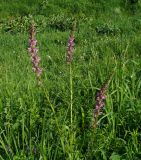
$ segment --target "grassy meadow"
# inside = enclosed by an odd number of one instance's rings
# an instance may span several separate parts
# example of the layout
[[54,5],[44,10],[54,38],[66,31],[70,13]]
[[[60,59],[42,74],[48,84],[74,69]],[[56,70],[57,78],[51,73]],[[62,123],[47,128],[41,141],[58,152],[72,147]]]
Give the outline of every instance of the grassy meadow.
[[[0,160],[141,160],[141,0],[36,0],[1,0],[0,5]],[[29,30],[30,24],[33,19],[35,23],[38,54],[41,57],[40,66],[43,70],[41,77],[41,85],[37,85],[37,78],[32,69],[32,65],[30,56],[28,52]],[[111,73],[113,75],[106,92],[106,100],[102,113],[98,118],[98,123],[96,127],[93,127],[94,119],[93,114],[96,104],[96,94]],[[66,64],[67,45],[70,34],[75,20],[76,28],[74,34],[75,42],[72,65]]]

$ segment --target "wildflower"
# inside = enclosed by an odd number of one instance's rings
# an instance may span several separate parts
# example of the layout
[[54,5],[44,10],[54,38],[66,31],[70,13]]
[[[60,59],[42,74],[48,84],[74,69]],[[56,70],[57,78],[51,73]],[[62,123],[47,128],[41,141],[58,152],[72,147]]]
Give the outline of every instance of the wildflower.
[[29,46],[28,50],[31,57],[32,64],[32,68],[35,73],[36,73],[37,77],[39,77],[42,73],[42,68],[39,67],[40,58],[37,53],[38,53],[38,49],[36,47],[37,43],[37,39],[36,41],[35,36],[36,34],[34,25],[33,23],[30,29],[29,45]]
[[74,21],[73,27],[71,33],[71,34],[68,41],[67,52],[66,61],[67,63],[71,63],[73,58],[74,48],[75,42],[74,44],[75,37],[74,39],[74,34],[76,26],[76,21]]
[[107,89],[110,81],[112,77],[113,73],[107,78],[107,79],[103,85],[102,85],[101,89],[97,92],[96,97],[96,103],[94,111],[94,128],[95,128],[97,124],[98,116],[102,114],[103,107],[105,106],[106,94]]
[[71,35],[68,41],[68,45],[67,52],[66,61],[69,63],[71,63],[73,58],[74,48],[74,37],[75,36]]
[[106,86],[104,86],[97,92],[96,97],[96,105],[94,111],[94,118],[96,118],[98,116],[102,114],[102,110],[105,105],[105,101],[106,97],[105,93],[106,91]]

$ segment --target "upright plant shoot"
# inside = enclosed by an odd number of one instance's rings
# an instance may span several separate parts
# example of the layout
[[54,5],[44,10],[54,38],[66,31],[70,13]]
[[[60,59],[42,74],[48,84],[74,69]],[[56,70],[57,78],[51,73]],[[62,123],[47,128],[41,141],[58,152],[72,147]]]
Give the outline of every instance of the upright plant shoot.
[[42,73],[42,69],[39,65],[40,61],[40,57],[38,55],[38,49],[36,48],[37,42],[36,38],[35,37],[36,33],[34,24],[32,24],[30,29],[29,32],[29,46],[28,50],[31,58],[32,64],[32,68],[36,75],[38,79],[39,79],[39,78]]
[[101,90],[97,91],[95,100],[96,100],[95,108],[94,111],[93,116],[94,114],[94,120],[93,127],[96,128],[99,115],[103,114],[102,113],[103,107],[105,106],[106,94],[106,93],[108,86],[113,74],[111,74],[107,79],[100,89]]
[[74,44],[75,46],[74,42],[75,38],[74,39],[75,24],[74,22],[73,28],[70,35],[68,42],[67,49],[66,61],[69,66],[70,80],[70,115],[71,119],[70,117],[71,121],[71,128],[72,126],[73,117],[72,119],[73,102],[73,87],[72,72],[72,63],[74,51]]

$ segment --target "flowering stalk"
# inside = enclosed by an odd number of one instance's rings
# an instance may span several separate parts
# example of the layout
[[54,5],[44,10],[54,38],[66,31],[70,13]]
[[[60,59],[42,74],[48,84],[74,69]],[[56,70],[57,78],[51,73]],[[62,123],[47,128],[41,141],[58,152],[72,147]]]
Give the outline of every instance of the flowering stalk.
[[50,106],[52,111],[54,114],[56,124],[59,134],[60,132],[60,130],[57,117],[55,114],[55,112],[53,104],[51,102],[48,91],[47,90],[43,85],[43,83],[41,83],[40,78],[40,77],[42,73],[42,68],[39,67],[40,58],[37,53],[38,53],[38,49],[36,47],[37,43],[37,39],[36,41],[35,36],[36,34],[34,24],[32,24],[30,29],[29,36],[29,46],[28,50],[31,57],[32,64],[32,68],[36,75],[38,81],[38,85],[40,85],[40,86],[44,92],[46,98]]
[[71,63],[73,58],[74,48],[74,36],[72,33],[70,37],[69,37],[67,50],[67,54],[66,59],[67,63]]
[[74,34],[76,26],[76,21],[74,21],[73,27],[71,33],[70,37],[69,37],[67,49],[66,61],[69,65],[71,63],[73,59],[74,48],[75,42],[74,44],[75,37],[74,39]]
[[38,79],[39,79],[39,78],[42,73],[42,68],[39,67],[40,58],[37,53],[38,53],[38,49],[36,47],[37,43],[37,39],[36,41],[35,36],[36,34],[34,24],[32,24],[30,29],[29,36],[29,46],[28,50],[31,57],[32,64],[32,68],[36,75]]
[[69,138],[70,140],[69,145],[71,154],[69,155],[70,157],[70,159],[74,159],[74,143],[75,139],[74,134],[72,131],[73,131],[73,74],[72,63],[74,51],[74,44],[75,46],[74,39],[75,41],[74,35],[76,24],[75,20],[73,26],[73,27],[69,38],[67,48],[66,61],[69,66],[69,76],[70,80],[69,78],[70,82],[70,138]]
[[107,79],[103,85],[102,85],[101,89],[97,92],[96,97],[96,103],[93,115],[94,115],[94,122],[93,127],[96,128],[99,115],[103,114],[102,113],[103,107],[105,106],[106,94],[106,93],[109,83],[110,82],[113,75],[113,72]]
[[73,107],[73,86],[72,71],[72,65],[70,64],[72,64],[74,49],[74,38],[75,40],[74,35],[75,27],[76,23],[74,23],[72,31],[70,36],[68,42],[67,50],[66,61],[69,65],[70,80],[70,114],[71,128],[72,126],[73,118],[71,117],[73,117],[72,113]]

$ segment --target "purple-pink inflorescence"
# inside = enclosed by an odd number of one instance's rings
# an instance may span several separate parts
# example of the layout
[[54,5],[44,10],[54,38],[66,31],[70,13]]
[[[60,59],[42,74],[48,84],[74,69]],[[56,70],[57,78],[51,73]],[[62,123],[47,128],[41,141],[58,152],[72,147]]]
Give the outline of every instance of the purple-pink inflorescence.
[[73,60],[74,48],[75,43],[74,42],[75,40],[74,35],[76,28],[76,21],[74,21],[73,24],[72,29],[68,42],[67,49],[66,62],[69,64],[71,64],[72,60]]
[[40,58],[37,53],[38,53],[38,49],[36,47],[37,43],[37,39],[36,41],[35,36],[36,34],[34,24],[32,24],[30,29],[30,33],[28,34],[30,34],[29,41],[29,46],[28,50],[31,57],[32,64],[32,68],[35,73],[36,73],[37,77],[39,77],[42,73],[42,68],[39,67]]
[[69,39],[68,41],[67,54],[66,59],[67,63],[71,63],[73,58],[74,48],[74,44],[75,46],[74,42],[74,38],[73,34],[72,34]]
[[102,114],[102,110],[105,104],[106,94],[105,96],[106,89],[104,85],[97,93],[96,96],[96,103],[94,111],[94,118],[95,118]]
[[107,92],[108,85],[113,75],[113,72],[108,78],[104,84],[102,85],[101,89],[97,92],[96,97],[96,102],[94,111],[93,115],[94,113],[94,125],[93,123],[94,129],[97,125],[98,116],[102,114],[103,107],[105,106],[106,94],[106,90]]

